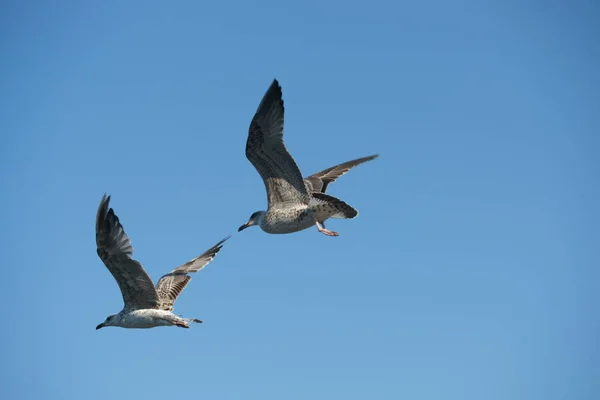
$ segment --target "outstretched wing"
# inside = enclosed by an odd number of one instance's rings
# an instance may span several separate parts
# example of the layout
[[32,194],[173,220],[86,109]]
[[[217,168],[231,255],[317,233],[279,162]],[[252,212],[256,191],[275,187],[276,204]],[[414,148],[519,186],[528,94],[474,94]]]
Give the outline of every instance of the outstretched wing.
[[159,299],[152,281],[140,263],[132,258],[133,252],[132,244],[112,208],[109,208],[110,197],[105,194],[98,208],[96,220],[96,232],[97,252],[100,258],[116,280],[121,291],[126,309],[154,309],[159,307]]
[[308,204],[310,199],[300,171],[296,163],[285,147],[283,140],[284,116],[284,106],[281,87],[275,79],[264,96],[251,122],[246,147],[246,156],[258,172],[263,180],[267,191],[268,203],[270,208],[283,204]]
[[222,247],[223,243],[230,238],[230,235],[219,242],[214,246],[201,255],[182,265],[162,277],[158,282],[156,286],[156,290],[160,299],[160,309],[172,311],[176,300],[192,278],[187,273],[197,272],[211,262]]
[[351,169],[363,163],[377,158],[380,155],[372,155],[369,156],[349,161],[324,170],[314,174],[306,178],[305,179],[309,188],[314,192],[321,193],[325,193],[327,186],[341,176],[347,173]]

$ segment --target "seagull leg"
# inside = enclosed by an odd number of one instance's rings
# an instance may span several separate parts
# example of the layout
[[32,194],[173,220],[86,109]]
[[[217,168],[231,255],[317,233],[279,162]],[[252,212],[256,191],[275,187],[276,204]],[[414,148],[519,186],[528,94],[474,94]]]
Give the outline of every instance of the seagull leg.
[[328,236],[333,236],[331,237],[338,236],[340,235],[337,232],[326,229],[324,225],[318,221],[317,220],[316,224],[318,231]]
[[189,324],[188,324],[183,321],[176,321],[172,324],[174,325],[181,328],[189,328]]

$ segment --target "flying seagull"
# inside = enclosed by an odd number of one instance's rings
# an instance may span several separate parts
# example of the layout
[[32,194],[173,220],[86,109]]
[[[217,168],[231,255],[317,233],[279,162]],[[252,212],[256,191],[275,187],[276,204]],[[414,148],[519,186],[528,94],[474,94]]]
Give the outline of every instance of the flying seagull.
[[346,162],[327,169],[304,179],[296,163],[285,147],[283,140],[284,114],[284,106],[281,87],[275,79],[264,96],[251,122],[246,147],[246,156],[258,172],[263,180],[267,191],[268,203],[268,211],[258,211],[253,213],[247,223],[241,226],[238,231],[257,225],[265,232],[273,234],[280,234],[296,232],[316,225],[319,232],[329,236],[338,236],[338,233],[325,228],[324,221],[329,218],[339,218],[350,219],[358,216],[358,211],[341,200],[324,193],[327,186],[356,166],[379,156],[373,155]]
[[124,302],[124,308],[117,314],[111,315],[103,322],[97,326],[95,330],[109,326],[128,328],[151,328],[159,326],[177,326],[183,328],[189,328],[191,322],[199,323],[203,321],[193,318],[183,318],[172,313],[175,301],[191,279],[188,273],[197,272],[211,262],[229,237],[225,238],[201,255],[182,265],[162,277],[155,286],[150,278],[140,263],[132,258],[133,254],[133,248],[131,242],[113,209],[109,207],[110,197],[105,194],[98,208],[96,220],[96,233],[97,253],[117,282],[121,291]]

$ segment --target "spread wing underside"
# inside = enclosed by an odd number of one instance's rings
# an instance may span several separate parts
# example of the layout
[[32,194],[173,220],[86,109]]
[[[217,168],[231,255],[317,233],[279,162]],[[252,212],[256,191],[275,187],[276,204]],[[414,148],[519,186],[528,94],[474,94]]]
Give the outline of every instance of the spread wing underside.
[[118,284],[121,291],[126,309],[156,309],[159,305],[159,299],[152,281],[140,263],[132,258],[133,254],[133,247],[118,218],[109,206],[110,196],[104,195],[98,209],[96,220],[96,231],[97,253]]
[[345,174],[351,169],[363,163],[374,159],[378,157],[378,155],[373,155],[364,157],[349,161],[329,168],[314,174],[306,178],[305,181],[312,192],[325,193],[328,185],[336,181],[340,177]]
[[258,172],[263,180],[267,191],[268,203],[270,208],[283,204],[308,204],[310,198],[300,171],[296,163],[287,150],[283,141],[284,113],[284,106],[281,88],[275,79],[264,96],[251,122],[246,147],[246,156]]
[[200,270],[210,263],[221,249],[224,242],[230,238],[229,236],[219,242],[201,255],[178,267],[169,273],[160,278],[156,286],[156,290],[160,299],[160,309],[171,311],[173,310],[175,301],[192,278],[187,274],[196,272]]

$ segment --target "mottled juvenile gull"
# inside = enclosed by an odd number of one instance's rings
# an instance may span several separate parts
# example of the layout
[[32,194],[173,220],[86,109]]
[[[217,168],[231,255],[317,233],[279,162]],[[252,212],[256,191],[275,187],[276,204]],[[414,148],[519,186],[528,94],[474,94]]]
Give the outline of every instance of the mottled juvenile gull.
[[96,231],[97,253],[117,282],[121,291],[124,302],[124,308],[119,313],[108,317],[104,322],[98,325],[96,329],[109,326],[114,326],[126,328],[151,328],[159,326],[177,326],[183,328],[189,328],[191,322],[199,323],[203,321],[193,318],[183,318],[172,313],[175,301],[191,279],[188,273],[197,272],[211,262],[229,237],[225,238],[201,255],[178,267],[161,278],[155,286],[150,278],[140,263],[132,258],[133,254],[132,244],[112,208],[109,208],[110,196],[104,195],[98,209],[96,221]]
[[338,236],[338,233],[325,228],[324,221],[329,218],[340,218],[349,219],[358,216],[358,211],[341,200],[324,193],[328,184],[358,165],[379,156],[374,155],[349,161],[327,169],[304,179],[296,163],[285,147],[283,140],[284,116],[284,106],[281,87],[275,79],[264,96],[251,122],[246,147],[246,156],[258,172],[263,180],[267,191],[268,203],[268,211],[258,211],[252,214],[248,222],[241,226],[238,231],[257,225],[265,232],[273,234],[280,234],[296,232],[315,225],[320,232],[329,236]]

